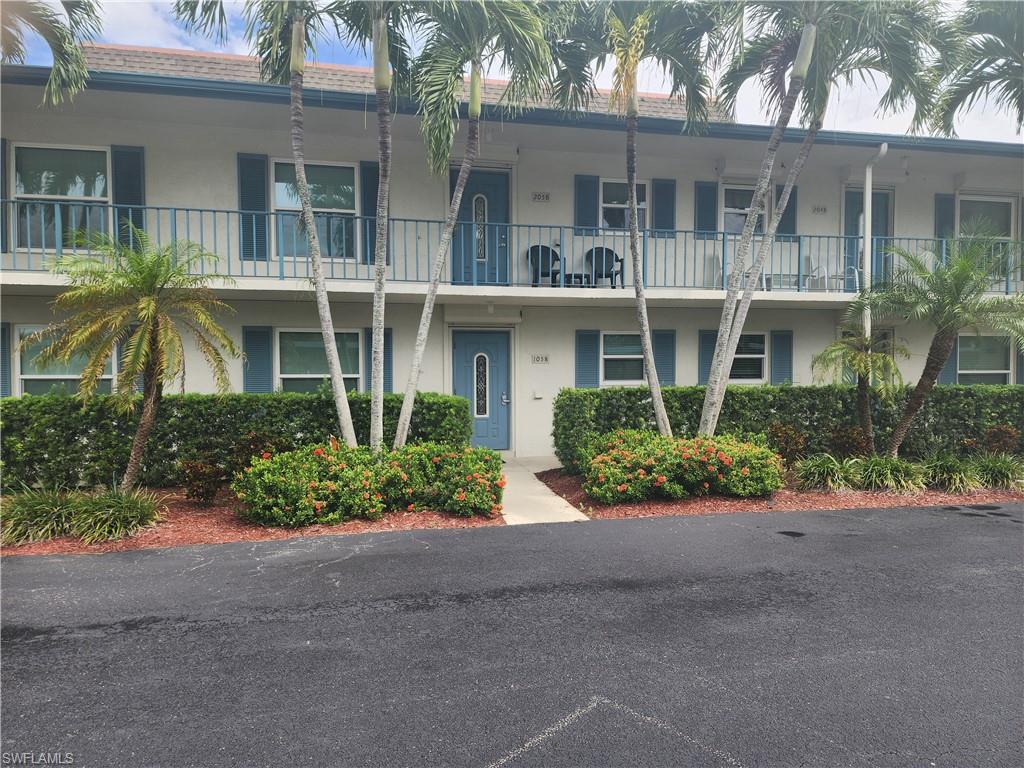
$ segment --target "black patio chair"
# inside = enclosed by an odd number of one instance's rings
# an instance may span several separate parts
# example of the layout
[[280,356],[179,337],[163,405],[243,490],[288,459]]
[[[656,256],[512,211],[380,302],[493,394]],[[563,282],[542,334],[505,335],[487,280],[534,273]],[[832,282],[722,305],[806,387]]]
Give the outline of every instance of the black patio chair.
[[599,246],[589,249],[585,254],[585,261],[587,265],[587,274],[591,277],[591,286],[597,286],[600,280],[609,280],[611,287],[615,289],[618,280],[618,287],[624,287],[623,273],[624,269],[624,260],[608,247]]
[[560,268],[560,256],[554,248],[544,245],[533,245],[526,250],[526,257],[529,265],[531,278],[531,286],[536,287],[541,285],[543,279],[547,278],[550,285],[557,286],[559,282]]

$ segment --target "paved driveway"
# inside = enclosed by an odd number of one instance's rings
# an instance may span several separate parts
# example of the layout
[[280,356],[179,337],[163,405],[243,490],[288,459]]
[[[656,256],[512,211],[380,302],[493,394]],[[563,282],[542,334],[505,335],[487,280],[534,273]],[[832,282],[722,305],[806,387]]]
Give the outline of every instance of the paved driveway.
[[72,752],[75,766],[698,766],[1018,766],[1022,764],[1022,507],[980,509],[892,510],[675,518],[323,538],[78,557],[16,558],[3,560],[3,751]]

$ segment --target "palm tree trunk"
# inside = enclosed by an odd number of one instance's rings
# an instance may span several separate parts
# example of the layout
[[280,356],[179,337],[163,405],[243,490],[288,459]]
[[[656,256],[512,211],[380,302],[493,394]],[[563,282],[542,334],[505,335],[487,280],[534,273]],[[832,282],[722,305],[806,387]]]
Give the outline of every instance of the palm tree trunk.
[[660,383],[656,369],[646,301],[643,264],[640,250],[636,193],[637,159],[637,147],[636,143],[638,122],[635,94],[631,99],[629,113],[626,119],[626,157],[629,210],[629,222],[630,244],[637,316],[639,327],[645,374],[650,391],[656,424],[661,435],[668,436],[673,435],[664,404]]
[[875,445],[873,427],[871,397],[870,383],[869,378],[863,375],[857,375],[857,405],[862,429],[864,432],[870,454],[874,456],[875,450]]
[[432,264],[430,282],[424,303],[415,343],[414,354],[399,416],[394,443],[394,449],[402,448],[407,442],[413,409],[435,302],[462,200],[464,190],[479,151],[480,81],[480,66],[474,62],[471,72],[471,92],[466,147],[441,235],[441,239]]
[[155,323],[150,335],[150,358],[143,375],[143,406],[130,451],[129,459],[120,486],[127,491],[137,484],[140,472],[144,451],[155,424],[159,406],[162,397],[163,383],[157,357],[160,353],[159,348],[159,330]]
[[290,88],[291,139],[295,172],[297,194],[300,200],[302,221],[308,241],[315,296],[335,406],[342,438],[349,447],[355,447],[357,443],[335,339],[333,323],[323,270],[320,246],[304,165],[304,139],[303,74],[301,61],[296,64],[296,56],[301,60],[304,53],[304,20],[300,15],[293,23],[292,57],[293,61]]
[[761,169],[741,236],[735,252],[704,401],[699,429],[699,434],[714,435],[724,398],[732,358],[727,353],[731,331],[733,327],[743,270],[752,241],[758,217],[763,211],[765,198],[769,185],[776,155],[802,89],[816,35],[816,27],[808,23],[802,32],[800,46],[790,78],[786,96],[783,101],[764,156]]
[[381,451],[383,440],[384,344],[384,330],[389,222],[389,203],[391,168],[391,149],[390,72],[388,54],[387,18],[374,19],[374,35],[373,46],[378,132],[379,173],[375,228],[374,274],[374,291],[372,317],[370,445],[374,452]]
[[931,343],[922,375],[906,404],[899,420],[892,433],[887,451],[889,456],[896,457],[914,418],[924,404],[935,385],[941,372],[953,351],[957,336],[957,331],[936,333]]

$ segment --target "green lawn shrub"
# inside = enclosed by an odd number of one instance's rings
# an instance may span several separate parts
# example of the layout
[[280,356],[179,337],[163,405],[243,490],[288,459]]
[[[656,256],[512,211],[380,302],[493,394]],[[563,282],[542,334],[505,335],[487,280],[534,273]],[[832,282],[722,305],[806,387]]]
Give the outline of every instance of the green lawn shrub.
[[938,454],[925,460],[922,464],[925,481],[928,487],[946,491],[952,493],[965,493],[982,487],[982,482],[979,476],[975,461],[969,458],[963,458],[950,454]]
[[265,526],[299,527],[314,524],[335,524],[354,519],[378,519],[386,513],[400,510],[413,511],[427,509],[465,516],[494,514],[500,511],[504,481],[500,455],[488,449],[457,448],[439,443],[422,443],[374,455],[368,448],[351,449],[340,445],[317,445],[254,458],[251,465],[236,475],[232,488],[243,505],[239,512],[243,519]]
[[4,544],[18,544],[46,540],[65,535],[69,532],[76,500],[74,495],[64,490],[32,489],[27,488],[4,499],[0,511],[0,535]]
[[824,490],[832,492],[849,489],[857,484],[856,467],[853,459],[845,458],[839,458],[827,453],[820,453],[808,456],[798,462],[795,468],[795,474],[798,486],[806,490]]
[[899,492],[910,492],[922,490],[925,484],[925,472],[921,465],[903,459],[879,455],[852,459],[857,487],[864,490],[873,490]]
[[660,498],[675,499],[712,493],[743,497],[767,495],[782,486],[782,461],[780,456],[768,448],[726,436],[704,439],[669,438],[645,430],[626,429],[619,430],[592,441],[590,450],[594,452],[587,465],[583,486],[586,493],[595,500],[610,504]]
[[1024,459],[1019,455],[1004,453],[986,453],[974,457],[972,461],[973,469],[982,485],[988,488],[1014,490],[1024,487]]
[[159,518],[160,498],[149,492],[137,489],[129,490],[110,489],[92,493],[58,490],[26,489],[4,499],[2,518],[2,538],[4,544],[19,544],[50,539],[71,534],[88,544],[120,538],[130,535],[141,528],[155,523]]
[[[211,460],[225,468],[229,476],[249,463],[251,456],[325,440],[339,431],[332,400],[323,393],[275,393],[271,394],[173,395],[164,398],[143,458],[142,484],[153,488],[182,484],[181,461]],[[139,409],[128,415],[117,409],[109,396],[98,396],[84,403],[66,394],[4,398],[0,415],[0,442],[6,486],[85,487],[109,485],[120,477],[126,466]],[[471,419],[466,399],[434,393],[421,393],[416,396],[409,442],[437,442],[460,448],[470,443]],[[367,442],[369,419],[369,394],[349,394],[357,435],[361,443]],[[403,396],[397,394],[385,394],[385,433],[393,435]]]

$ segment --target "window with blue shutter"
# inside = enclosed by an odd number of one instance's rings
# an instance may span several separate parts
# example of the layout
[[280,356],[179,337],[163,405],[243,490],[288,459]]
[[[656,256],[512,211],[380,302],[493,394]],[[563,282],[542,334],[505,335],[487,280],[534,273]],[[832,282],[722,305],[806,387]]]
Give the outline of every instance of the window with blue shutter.
[[696,181],[694,189],[694,221],[695,239],[713,239],[717,238],[718,222],[717,208],[718,200],[718,184],[714,182],[706,182]]
[[[0,200],[5,200],[11,196],[8,186],[8,140],[0,137]],[[6,253],[8,249],[8,205],[4,202],[0,215],[0,252]]]
[[952,351],[946,363],[940,372],[937,381],[938,384],[956,384],[958,372],[958,350],[959,344],[957,339],[954,343]]
[[600,384],[600,332],[596,330],[577,330],[575,345],[575,387],[580,388],[597,388]]
[[[361,161],[359,165],[360,181],[360,207],[364,263],[369,264],[374,263],[376,236],[376,212],[379,187],[379,163],[375,161]],[[390,251],[386,257],[390,264]]]
[[789,330],[777,330],[771,332],[770,368],[772,385],[793,384],[793,332]]
[[656,237],[674,237],[676,228],[676,179],[651,179],[651,209],[652,235]]
[[273,329],[269,326],[242,326],[242,345],[245,358],[243,369],[243,388],[244,392],[261,393],[272,392],[274,388],[273,375]]
[[242,260],[268,261],[268,223],[269,199],[268,156],[238,153],[238,190],[239,210],[245,212],[240,214],[240,239]]
[[[944,241],[955,237],[956,229],[956,204],[955,195],[951,194],[937,193],[934,198],[934,235],[936,239]],[[940,258],[944,258],[948,250],[948,243],[942,242],[938,247]]]
[[[797,212],[798,190],[795,184],[791,191],[787,206],[780,219],[776,231],[776,240],[783,241],[795,241],[797,233]],[[785,185],[776,185],[776,201],[780,200]]]
[[[384,392],[393,392],[393,352],[392,329],[387,327],[384,330]],[[365,391],[371,391],[372,385],[372,328],[363,328],[364,356],[365,360],[364,381]]]
[[576,235],[594,235],[598,226],[599,198],[599,177],[590,175],[576,175],[574,189],[574,231]]
[[717,331],[713,330],[700,330],[698,333],[698,384],[702,385],[706,385],[709,379],[715,347],[717,339]]
[[0,397],[7,397],[11,395],[12,346],[11,343],[11,328],[10,323],[4,322],[0,324]]
[[659,383],[664,386],[673,386],[676,382],[676,374],[675,370],[676,364],[676,331],[671,330],[652,330],[652,337],[653,350]]
[[130,232],[125,232],[127,221],[139,229],[145,230],[145,198],[144,147],[112,146],[110,159],[112,175],[112,200],[114,207],[114,217],[120,243],[127,245],[134,245],[134,239]]

